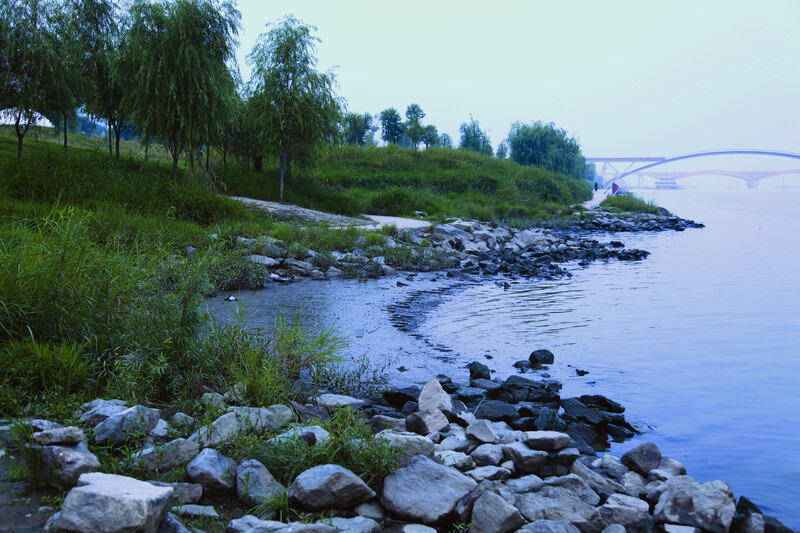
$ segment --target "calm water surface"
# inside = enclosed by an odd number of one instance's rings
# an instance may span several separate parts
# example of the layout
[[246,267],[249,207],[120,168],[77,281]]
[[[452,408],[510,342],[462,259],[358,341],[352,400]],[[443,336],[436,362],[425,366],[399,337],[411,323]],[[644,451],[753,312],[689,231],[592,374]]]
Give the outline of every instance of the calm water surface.
[[[678,214],[706,223],[706,229],[651,234],[599,236],[598,240],[620,239],[628,246],[646,249],[653,254],[643,262],[597,262],[585,268],[571,266],[572,278],[551,282],[517,281],[505,290],[491,281],[479,284],[457,284],[427,273],[407,281],[409,287],[398,287],[396,280],[328,282],[307,281],[251,293],[249,307],[254,325],[269,325],[279,309],[291,314],[302,308],[310,328],[333,324],[351,341],[350,354],[366,355],[376,363],[393,359],[387,375],[393,384],[422,383],[442,372],[463,383],[469,379],[465,364],[473,360],[485,361],[501,379],[515,372],[511,364],[538,348],[550,348],[557,356],[548,372],[564,384],[563,397],[595,392],[624,403],[628,418],[652,429],[647,434],[611,448],[618,454],[648,439],[656,442],[664,454],[679,459],[698,482],[719,479],[730,483],[736,496],[746,495],[794,529],[800,529],[800,243],[800,189],[723,190],[638,191]],[[391,326],[388,304],[405,300],[413,302],[404,313],[414,318],[416,338]],[[416,291],[444,289],[444,293],[418,297]],[[225,305],[218,301],[211,304],[223,315]],[[588,375],[577,377],[576,368],[589,371]]]
[[[608,395],[626,405],[628,416],[653,428],[647,435],[612,447],[612,452],[621,453],[645,439],[656,442],[664,454],[682,461],[697,481],[721,479],[731,484],[737,496],[745,494],[796,529],[800,527],[800,289],[800,194],[797,189],[751,190],[726,188],[721,190],[639,191],[679,215],[706,223],[706,229],[619,237],[627,244],[653,252],[645,261],[597,263],[581,270],[571,269],[575,277],[553,283],[518,283],[505,290],[488,283],[445,298],[435,316],[426,325],[432,338],[453,348],[468,361],[488,353],[498,374],[511,374],[510,364],[538,346],[552,349],[558,362],[550,372],[565,383],[563,396],[591,392]],[[578,378],[573,367],[591,372]]]

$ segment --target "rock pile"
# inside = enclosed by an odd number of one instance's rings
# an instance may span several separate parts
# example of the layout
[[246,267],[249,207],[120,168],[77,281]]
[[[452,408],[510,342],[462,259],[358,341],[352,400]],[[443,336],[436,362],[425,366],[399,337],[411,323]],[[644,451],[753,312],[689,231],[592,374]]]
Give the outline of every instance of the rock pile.
[[[486,382],[468,405],[462,400],[472,387],[457,387],[447,381],[432,380],[423,387],[388,391],[369,400],[339,397],[336,405],[356,405],[374,429],[374,438],[387,440],[399,453],[399,469],[387,476],[382,487],[370,487],[349,469],[333,464],[319,465],[299,473],[288,487],[279,484],[264,465],[255,459],[235,461],[214,448],[220,442],[258,427],[275,432],[285,429],[296,415],[289,406],[278,405],[263,409],[228,407],[217,398],[206,397],[221,413],[204,439],[197,430],[188,438],[159,443],[157,437],[136,456],[144,478],[155,466],[186,465],[186,483],[158,483],[93,471],[83,472],[74,479],[57,473],[50,479],[61,486],[72,486],[60,511],[54,515],[44,530],[61,529],[84,532],[143,531],[189,531],[181,521],[191,517],[220,518],[214,503],[225,497],[251,508],[285,494],[293,508],[306,514],[306,522],[285,523],[250,514],[227,520],[227,532],[425,532],[469,526],[471,533],[504,533],[514,531],[585,533],[644,532],[693,533],[782,533],[790,531],[743,497],[737,505],[730,487],[721,481],[695,483],[678,461],[663,456],[653,443],[643,443],[620,457],[579,450],[586,442],[572,424],[596,427],[620,424],[621,406],[601,396],[561,400],[553,386],[515,376],[492,389]],[[160,413],[137,405],[109,415],[115,403],[98,400],[83,407],[80,416],[104,430],[112,426],[120,430],[109,433],[127,440],[153,424],[151,410],[160,421]],[[83,429],[58,427],[51,423],[34,437],[39,446],[85,446]],[[291,435],[313,445],[328,438],[324,429],[302,424],[274,437],[274,443]],[[551,415],[512,417],[509,409],[490,402],[502,403],[517,411],[547,408]],[[474,380],[491,382],[481,364],[471,365]],[[563,427],[564,431],[538,429],[539,418]],[[520,419],[533,419],[532,429],[517,429]],[[171,416],[168,425],[185,424],[185,417]],[[532,357],[537,360],[549,357],[541,351]]]
[[[450,219],[447,223],[435,225],[429,231],[401,230],[382,245],[368,246],[365,238],[361,237],[361,247],[347,253],[335,252],[321,254],[309,249],[289,251],[289,247],[281,241],[271,238],[251,239],[239,238],[240,243],[248,248],[247,260],[269,269],[271,281],[288,282],[298,278],[328,279],[346,276],[368,278],[397,275],[397,270],[416,271],[447,270],[448,275],[499,275],[550,278],[568,275],[560,264],[575,260],[583,264],[600,259],[638,260],[647,256],[648,252],[636,249],[625,249],[623,244],[617,241],[605,244],[589,238],[539,228],[519,230],[494,223],[484,223],[472,220]],[[637,214],[616,216],[590,210],[581,220],[569,224],[566,229],[578,233],[681,230],[702,225],[672,216]],[[402,248],[403,253],[393,253]]]

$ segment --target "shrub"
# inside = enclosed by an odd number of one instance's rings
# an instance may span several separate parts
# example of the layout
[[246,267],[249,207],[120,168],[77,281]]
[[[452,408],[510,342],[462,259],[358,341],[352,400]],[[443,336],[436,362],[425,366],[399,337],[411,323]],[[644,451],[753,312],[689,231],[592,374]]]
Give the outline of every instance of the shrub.
[[662,214],[669,215],[669,211],[656,205],[654,201],[646,201],[632,194],[617,194],[619,195],[608,196],[600,203],[600,207],[626,212],[639,213],[646,213],[658,215]]

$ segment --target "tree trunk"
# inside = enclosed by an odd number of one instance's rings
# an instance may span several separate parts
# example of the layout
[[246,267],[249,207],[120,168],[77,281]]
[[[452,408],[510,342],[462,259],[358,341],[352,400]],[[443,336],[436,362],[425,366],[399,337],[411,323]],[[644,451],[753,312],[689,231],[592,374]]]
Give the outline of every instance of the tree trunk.
[[67,116],[68,115],[64,114],[64,147],[66,150],[67,146]]
[[205,168],[206,172],[208,172],[210,165],[211,150],[210,147],[207,147],[206,156]]
[[109,156],[113,155],[112,146],[112,122],[111,118],[109,118],[108,123],[108,142]]
[[173,155],[173,162],[172,173],[173,177],[177,176],[178,168],[178,163],[180,154],[181,153],[176,150],[175,150],[172,155]]
[[223,164],[225,169],[227,169],[227,155],[226,144],[223,144],[222,150],[223,160]]
[[120,145],[121,127],[121,124],[120,126],[114,128],[115,132],[115,146],[116,158],[119,158],[120,153],[119,149]]
[[254,169],[255,171],[260,173],[262,171],[263,167],[263,157],[260,155],[255,155],[253,158],[253,163]]
[[147,162],[148,161],[149,153],[150,140],[149,137],[147,137],[145,143],[145,162]]
[[280,171],[279,194],[279,202],[282,202],[283,198],[284,178],[284,170],[286,159],[283,154],[280,158]]
[[24,136],[28,129],[21,129],[19,121],[20,121],[20,114],[18,114],[16,118],[15,125],[15,130],[18,138],[17,155],[17,159],[21,158],[22,149]]

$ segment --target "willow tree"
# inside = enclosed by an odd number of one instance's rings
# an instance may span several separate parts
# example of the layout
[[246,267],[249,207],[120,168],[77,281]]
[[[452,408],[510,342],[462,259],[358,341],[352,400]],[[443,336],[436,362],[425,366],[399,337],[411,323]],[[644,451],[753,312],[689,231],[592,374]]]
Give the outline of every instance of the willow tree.
[[35,125],[42,114],[51,110],[55,104],[60,105],[66,101],[71,101],[71,93],[75,77],[69,69],[65,39],[63,11],[57,2],[45,0],[3,0],[0,4],[0,114],[13,121],[18,140],[17,157],[21,157],[23,141],[31,126]]
[[580,181],[586,177],[585,159],[581,152],[579,142],[573,137],[569,137],[565,130],[557,127],[552,123],[543,123],[539,121],[529,124],[518,122],[512,125],[509,135],[510,151],[510,156],[513,161],[521,165],[535,165],[556,173],[572,176]]
[[206,0],[178,0],[170,2],[152,3],[145,0],[135,0],[130,11],[130,25],[124,37],[126,41],[124,62],[131,66],[131,76],[127,79],[123,106],[129,109],[132,122],[137,125],[145,137],[161,139],[173,159],[173,175],[177,174],[179,158],[186,151],[194,152],[202,146],[218,143],[224,134],[222,118],[226,115],[236,85],[228,67],[228,61],[233,61],[239,25],[240,15],[233,2]]
[[284,177],[293,159],[309,162],[316,146],[339,135],[342,109],[333,89],[334,80],[331,72],[323,73],[317,71],[316,44],[321,41],[311,33],[317,28],[305,24],[290,15],[276,23],[267,25],[268,31],[260,35],[248,59],[254,67],[250,85],[253,123],[258,127],[263,152],[277,154],[279,158],[279,201],[283,201]]

